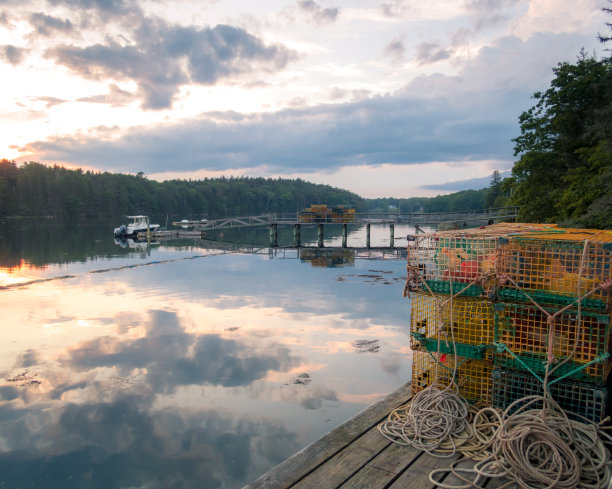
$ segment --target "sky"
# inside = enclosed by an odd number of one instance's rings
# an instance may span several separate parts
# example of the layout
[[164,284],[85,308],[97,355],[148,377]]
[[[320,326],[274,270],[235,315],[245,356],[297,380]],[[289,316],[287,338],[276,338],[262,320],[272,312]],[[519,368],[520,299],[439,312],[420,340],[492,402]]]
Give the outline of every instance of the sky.
[[367,198],[430,196],[486,186],[493,171],[508,172],[515,161],[512,139],[519,135],[518,116],[533,105],[532,93],[548,88],[557,62],[574,62],[582,49],[601,57],[602,50],[596,34],[606,32],[605,0],[275,0],[0,0],[0,157],[19,162],[34,161],[74,168],[145,175],[156,180],[239,176],[297,178],[347,189]]

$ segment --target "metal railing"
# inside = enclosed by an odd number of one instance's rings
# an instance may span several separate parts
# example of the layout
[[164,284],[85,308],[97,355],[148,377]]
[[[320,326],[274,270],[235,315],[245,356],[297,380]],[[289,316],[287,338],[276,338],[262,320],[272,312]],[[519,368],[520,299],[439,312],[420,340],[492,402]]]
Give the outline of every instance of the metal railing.
[[[518,217],[519,207],[504,207],[500,208],[483,209],[457,212],[423,213],[364,213],[356,214],[354,223],[358,224],[367,223],[400,223],[422,225],[433,225],[447,222],[488,221],[498,219],[510,219]],[[276,224],[314,224],[301,222],[299,218],[299,212],[292,213],[271,213],[255,216],[235,217],[212,220],[205,222],[193,221],[189,223],[202,230],[235,227],[258,226]]]

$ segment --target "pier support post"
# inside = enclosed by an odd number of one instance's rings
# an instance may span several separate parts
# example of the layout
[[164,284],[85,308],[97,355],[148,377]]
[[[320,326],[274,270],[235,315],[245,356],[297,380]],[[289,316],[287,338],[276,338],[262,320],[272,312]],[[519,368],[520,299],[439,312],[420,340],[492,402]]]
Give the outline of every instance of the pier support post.
[[368,223],[366,225],[366,248],[370,248],[370,231],[371,225],[372,224]]
[[347,246],[348,225],[349,224],[343,223],[342,225],[342,248],[346,248]]
[[149,218],[147,215],[146,220],[146,224],[147,228],[146,231],[146,235],[147,243],[150,244],[151,239],[151,235]]
[[294,224],[293,229],[293,243],[295,247],[300,247],[301,245],[301,225],[299,224]]
[[278,245],[278,224],[274,223],[270,225],[270,247],[277,247]]
[[323,243],[324,239],[324,226],[321,222],[320,224],[319,222],[317,230],[318,238],[318,245],[319,247],[323,247],[324,245]]
[[394,224],[390,224],[390,247],[393,248],[394,246]]

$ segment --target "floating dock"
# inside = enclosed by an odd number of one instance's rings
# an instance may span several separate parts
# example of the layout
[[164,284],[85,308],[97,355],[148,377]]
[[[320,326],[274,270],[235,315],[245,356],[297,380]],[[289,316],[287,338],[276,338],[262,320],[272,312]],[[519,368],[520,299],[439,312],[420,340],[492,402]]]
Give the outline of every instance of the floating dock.
[[[378,426],[394,410],[407,402],[411,395],[411,385],[407,383],[380,401],[369,407],[269,471],[243,489],[322,489],[350,488],[377,489],[432,489],[436,486],[428,480],[431,470],[448,467],[452,461],[459,459],[459,455],[449,458],[437,458],[416,449],[392,443],[379,433]],[[462,484],[451,474],[442,474],[441,480],[449,484]],[[487,481],[487,488],[497,487],[501,480]],[[467,459],[461,467],[472,467],[475,462]]]
[[[193,238],[200,239],[206,237],[206,232],[199,230],[165,230],[161,231],[154,231],[150,232],[150,239],[170,239],[174,238],[183,239]],[[147,232],[141,232],[137,234],[138,241],[146,241],[147,237]]]

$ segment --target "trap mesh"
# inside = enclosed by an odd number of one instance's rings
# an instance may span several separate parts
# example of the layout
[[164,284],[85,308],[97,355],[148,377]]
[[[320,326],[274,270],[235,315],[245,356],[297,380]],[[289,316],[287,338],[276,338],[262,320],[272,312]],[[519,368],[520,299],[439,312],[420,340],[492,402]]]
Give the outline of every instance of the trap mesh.
[[[543,233],[528,233],[518,236],[511,236],[506,240],[502,240],[499,252],[498,273],[502,276],[507,276],[521,289],[529,293],[540,304],[563,305],[574,301],[599,285],[610,280],[612,257],[612,233],[608,231],[591,231],[575,229],[571,230]],[[599,310],[605,309],[608,296],[607,290],[597,290],[582,301],[581,306],[585,308]],[[520,293],[508,296],[508,291],[503,291],[502,299],[526,300],[526,295]],[[563,301],[563,297],[572,299]]]
[[[498,304],[496,308],[497,318],[495,341],[514,354],[514,356],[506,351],[500,351],[496,356],[496,362],[500,365],[516,369],[530,369],[539,374],[544,374],[548,350],[551,343],[556,365],[569,357],[569,361],[555,372],[556,376],[569,374],[573,377],[595,382],[604,380],[608,369],[606,355],[609,349],[610,332],[608,315],[584,312],[579,316],[576,310],[568,310],[558,315],[550,326],[546,315],[538,307],[520,304]],[[555,309],[544,309],[550,313],[554,313]],[[550,334],[552,327],[552,339]]]
[[448,297],[419,293],[415,293],[412,298],[411,305],[411,346],[417,346],[416,341],[421,343],[426,339],[440,340],[446,345],[453,342],[468,345],[489,345],[493,344],[495,316],[492,303],[486,299],[454,298],[452,304]]
[[492,362],[487,360],[480,360],[447,354],[414,350],[413,355],[412,378],[412,391],[413,395],[435,383],[438,388],[445,388],[451,384],[453,377],[453,368],[457,366],[455,381],[460,393],[468,402],[482,407],[491,405],[491,380]]
[[[594,423],[598,423],[605,417],[607,396],[607,391],[591,384],[568,381],[559,381],[549,386],[550,395],[571,418],[581,421],[585,418]],[[524,372],[508,370],[499,371],[495,370],[492,375],[493,381],[492,403],[494,407],[505,409],[512,403],[527,396],[538,395],[543,395],[543,384],[532,376]],[[538,409],[543,407],[541,402],[531,404],[531,408]],[[516,410],[523,404],[517,403]]]

